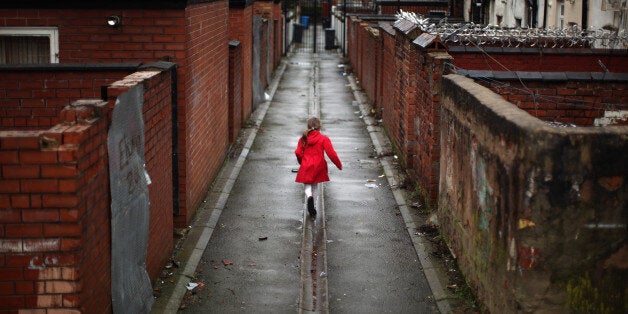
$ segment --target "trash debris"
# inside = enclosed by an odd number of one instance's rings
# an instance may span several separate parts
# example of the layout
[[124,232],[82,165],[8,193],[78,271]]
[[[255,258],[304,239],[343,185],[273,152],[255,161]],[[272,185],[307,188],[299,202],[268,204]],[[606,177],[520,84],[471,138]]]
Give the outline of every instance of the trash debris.
[[371,188],[376,188],[379,186],[376,184],[372,183],[369,183],[365,184],[366,187]]
[[268,239],[268,237],[266,236],[262,236],[258,237],[259,242],[260,241],[264,241]]
[[327,277],[327,273],[325,272],[321,272],[319,276],[319,277],[323,278]]
[[381,178],[385,177],[385,174],[383,174],[378,177]]
[[234,265],[234,263],[230,261],[226,260],[222,260],[223,265],[227,266],[230,265]]
[[298,168],[294,168],[290,170],[292,171],[290,172],[297,173],[299,169]]
[[530,227],[535,227],[535,223],[534,222],[527,219],[519,219],[518,224],[518,229],[522,229]]
[[191,291],[200,285],[198,283],[190,282],[186,285],[187,290]]
[[367,182],[376,182],[376,179],[367,179]]
[[414,202],[409,205],[412,207],[417,208],[421,208],[422,206],[423,205],[419,202]]
[[427,222],[428,222],[429,225],[434,226],[438,226],[438,217],[436,213],[432,213],[429,217]]

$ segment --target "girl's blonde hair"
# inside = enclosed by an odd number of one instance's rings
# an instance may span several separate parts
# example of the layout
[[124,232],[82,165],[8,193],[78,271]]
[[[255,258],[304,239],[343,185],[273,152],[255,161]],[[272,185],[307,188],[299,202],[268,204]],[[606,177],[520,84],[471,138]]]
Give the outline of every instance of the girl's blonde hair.
[[303,133],[301,140],[302,139],[304,145],[307,145],[307,139],[310,132],[314,130],[320,130],[321,126],[321,123],[319,119],[315,117],[312,117],[308,119],[307,124],[307,128]]

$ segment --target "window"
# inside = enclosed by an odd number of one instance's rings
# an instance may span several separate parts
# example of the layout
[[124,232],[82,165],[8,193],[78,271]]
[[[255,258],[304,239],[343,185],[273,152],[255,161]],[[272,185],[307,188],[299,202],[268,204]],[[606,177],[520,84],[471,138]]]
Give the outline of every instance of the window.
[[58,63],[58,55],[59,51],[58,42],[58,29],[54,27],[0,27],[0,64],[30,64],[53,63]]

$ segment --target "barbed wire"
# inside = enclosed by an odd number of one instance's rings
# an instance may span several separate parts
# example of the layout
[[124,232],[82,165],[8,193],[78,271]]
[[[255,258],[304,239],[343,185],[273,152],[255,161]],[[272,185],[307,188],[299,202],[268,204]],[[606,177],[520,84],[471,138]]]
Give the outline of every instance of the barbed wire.
[[438,37],[445,43],[463,45],[495,46],[502,47],[527,47],[560,48],[594,47],[611,48],[628,48],[628,33],[623,29],[617,31],[605,29],[592,29],[584,30],[576,25],[566,28],[550,28],[546,29],[536,28],[511,28],[489,25],[483,25],[472,23],[448,23],[445,17],[438,22],[413,12],[406,12],[402,10],[396,15],[397,19],[404,19],[417,25],[422,31]]

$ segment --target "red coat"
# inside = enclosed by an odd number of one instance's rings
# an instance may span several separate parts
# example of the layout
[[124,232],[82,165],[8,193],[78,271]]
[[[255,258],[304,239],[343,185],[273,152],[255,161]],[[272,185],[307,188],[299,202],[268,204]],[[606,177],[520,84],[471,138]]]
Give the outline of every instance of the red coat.
[[333,147],[329,138],[315,130],[308,133],[308,142],[305,148],[303,142],[300,138],[295,153],[300,166],[295,181],[300,183],[313,184],[329,181],[327,162],[324,157],[325,152],[329,159],[336,165],[338,169],[342,170],[342,165]]

